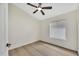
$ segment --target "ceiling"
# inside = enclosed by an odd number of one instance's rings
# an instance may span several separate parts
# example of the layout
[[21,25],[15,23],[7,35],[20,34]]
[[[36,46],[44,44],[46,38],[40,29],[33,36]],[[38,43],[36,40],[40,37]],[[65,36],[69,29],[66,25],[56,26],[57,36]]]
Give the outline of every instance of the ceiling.
[[[37,13],[33,14],[33,11],[37,10],[35,8],[30,6],[25,3],[14,3],[14,5],[20,8],[30,15],[39,20],[44,20],[55,16],[58,15],[72,11],[76,10],[78,6],[77,2],[76,4],[74,3],[43,3],[42,6],[51,6],[54,7],[50,10],[43,10],[45,13],[45,15],[42,15],[41,12],[38,11]],[[37,6],[39,4],[35,3],[31,3]]]

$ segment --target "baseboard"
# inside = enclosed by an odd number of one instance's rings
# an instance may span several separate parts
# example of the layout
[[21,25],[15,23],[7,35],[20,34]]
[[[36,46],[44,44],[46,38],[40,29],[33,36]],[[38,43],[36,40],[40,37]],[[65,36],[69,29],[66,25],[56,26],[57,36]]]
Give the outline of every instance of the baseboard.
[[23,46],[26,45],[37,42],[40,40],[33,40],[35,41],[23,42],[24,43],[19,42],[15,44],[14,45],[13,43],[9,49],[10,50],[12,50]]
[[44,42],[44,43],[56,46],[64,49],[72,51],[76,53],[78,53],[78,51],[72,50],[61,46],[57,45],[47,42],[40,40],[38,41],[43,42]]

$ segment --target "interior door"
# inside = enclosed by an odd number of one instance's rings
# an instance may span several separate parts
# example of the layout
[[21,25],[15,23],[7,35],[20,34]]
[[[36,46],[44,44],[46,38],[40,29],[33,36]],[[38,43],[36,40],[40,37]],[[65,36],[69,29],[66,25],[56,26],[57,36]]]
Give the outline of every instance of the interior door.
[[7,37],[8,33],[7,30],[8,32],[7,28],[8,30],[7,26],[7,22],[8,18],[7,20],[8,12],[7,14],[8,10],[8,4],[4,3],[0,3],[0,56],[7,56],[8,54],[8,47],[7,49],[6,45],[8,41],[8,35]]

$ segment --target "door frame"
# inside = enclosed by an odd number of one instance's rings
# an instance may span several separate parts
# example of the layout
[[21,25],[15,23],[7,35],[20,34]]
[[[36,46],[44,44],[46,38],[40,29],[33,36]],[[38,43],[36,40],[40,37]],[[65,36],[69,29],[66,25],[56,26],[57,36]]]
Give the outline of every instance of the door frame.
[[3,47],[2,48],[4,52],[2,52],[1,56],[8,56],[8,47],[6,45],[8,42],[8,3],[0,3],[2,9],[1,13],[2,12],[1,16],[2,14],[1,18],[2,16],[1,21],[2,19],[1,24],[2,22],[1,27],[1,34],[2,32],[1,37],[1,41],[3,44],[2,45]]
[[[76,23],[76,27],[77,39],[77,55],[79,55],[79,19],[78,21],[79,17],[78,19],[79,13],[78,9],[79,11],[79,7],[77,10],[77,18]],[[79,6],[79,5],[78,4],[78,6]]]
[[[8,43],[8,3],[5,3],[5,34],[6,44]],[[9,50],[7,46],[6,46],[7,48],[7,57],[8,55],[8,50]]]

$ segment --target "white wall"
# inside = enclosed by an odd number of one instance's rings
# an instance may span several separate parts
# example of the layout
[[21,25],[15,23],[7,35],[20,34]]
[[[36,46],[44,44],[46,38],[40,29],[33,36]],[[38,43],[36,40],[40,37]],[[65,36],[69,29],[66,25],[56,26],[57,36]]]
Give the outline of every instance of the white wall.
[[[78,45],[77,40],[77,21],[76,23],[77,19],[77,11],[72,11],[74,12],[71,12],[57,16],[54,17],[43,21],[41,21],[41,40],[51,43],[57,45],[70,49],[77,51],[77,43]],[[66,20],[66,35],[67,37],[66,38],[68,39],[64,40],[50,39],[49,36],[49,24],[52,22],[50,21],[57,20],[61,20],[62,19]]]
[[39,27],[40,29],[39,25],[39,21],[33,18],[26,13],[20,9],[11,4],[9,4],[9,43],[13,44],[12,45],[10,49],[11,49],[25,45],[36,41],[39,39]]

